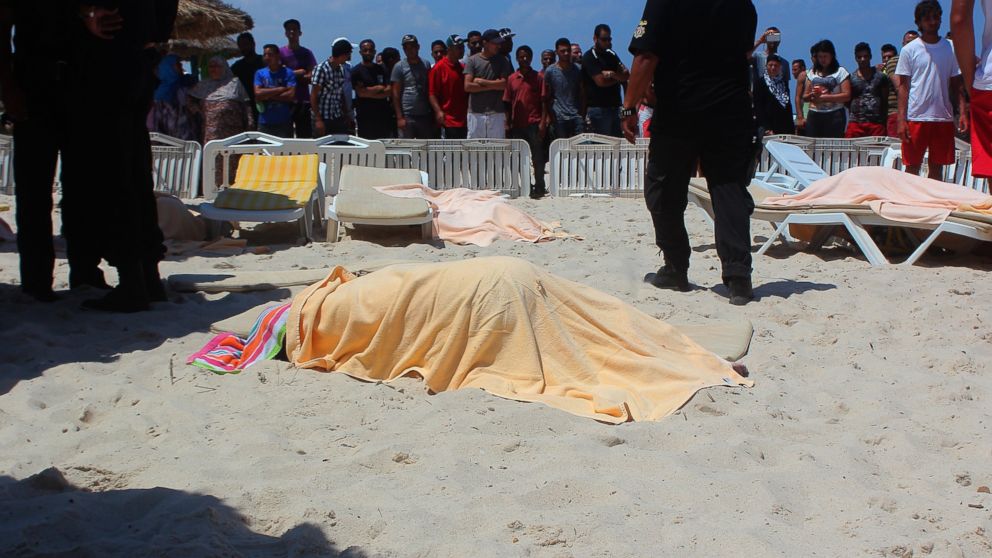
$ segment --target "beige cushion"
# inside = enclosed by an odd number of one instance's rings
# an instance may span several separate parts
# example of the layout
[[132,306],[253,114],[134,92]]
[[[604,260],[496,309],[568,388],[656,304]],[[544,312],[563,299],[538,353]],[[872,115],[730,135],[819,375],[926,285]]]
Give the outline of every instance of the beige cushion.
[[375,187],[405,184],[420,184],[422,180],[420,171],[413,169],[390,169],[356,166],[346,166],[342,169],[339,181],[339,192],[335,199],[334,205],[335,211],[340,221],[347,222],[351,219],[364,220],[410,219],[429,215],[429,205],[425,200],[393,197],[377,191]]
[[429,206],[426,200],[394,197],[379,192],[370,187],[357,187],[353,185],[349,185],[346,190],[343,185],[335,201],[335,212],[340,221],[347,222],[351,219],[405,219],[421,217],[426,217],[429,213]]

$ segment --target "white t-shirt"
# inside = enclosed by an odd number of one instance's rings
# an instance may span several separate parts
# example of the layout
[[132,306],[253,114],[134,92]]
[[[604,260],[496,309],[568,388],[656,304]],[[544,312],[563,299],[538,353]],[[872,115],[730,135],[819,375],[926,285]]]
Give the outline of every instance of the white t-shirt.
[[[845,68],[839,67],[837,71],[824,77],[817,74],[811,69],[807,71],[807,78],[810,83],[810,88],[820,86],[826,89],[828,94],[836,94],[841,92],[841,84],[845,81],[849,79],[849,73]],[[827,112],[832,112],[842,109],[846,106],[842,103],[812,102],[809,107],[809,111],[822,113]]]
[[918,37],[903,48],[896,70],[897,75],[910,77],[910,86],[907,116],[909,121],[924,122],[953,122],[953,109],[950,97],[949,85],[952,78],[961,74],[950,42],[943,38],[933,44],[927,43]]
[[985,17],[985,25],[982,43],[981,59],[976,71],[974,86],[977,90],[992,91],[992,0],[982,0],[982,6]]

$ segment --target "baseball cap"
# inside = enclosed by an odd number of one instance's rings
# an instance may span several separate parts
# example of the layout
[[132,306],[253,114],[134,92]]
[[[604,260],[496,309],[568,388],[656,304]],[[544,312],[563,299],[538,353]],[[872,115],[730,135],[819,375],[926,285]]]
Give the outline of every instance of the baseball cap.
[[464,39],[458,34],[451,34],[446,40],[446,45],[449,49],[450,47],[463,45],[465,43]]
[[416,36],[412,34],[407,34],[402,37],[401,44],[404,45],[414,43],[420,44]]
[[353,50],[359,46],[350,42],[350,40],[344,37],[341,37],[334,40],[332,44],[332,56],[339,56],[353,51]]
[[505,39],[514,37],[515,35],[510,28],[503,28],[499,30],[499,34],[501,38]]
[[482,39],[487,42],[499,44],[505,41],[504,40],[500,32],[494,29],[488,29],[482,34]]

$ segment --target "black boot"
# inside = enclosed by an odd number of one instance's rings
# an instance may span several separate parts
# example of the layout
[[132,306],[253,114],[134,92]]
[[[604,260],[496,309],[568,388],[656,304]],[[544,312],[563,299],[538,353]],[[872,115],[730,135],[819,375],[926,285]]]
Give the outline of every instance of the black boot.
[[750,277],[731,277],[723,279],[723,283],[729,288],[729,299],[731,304],[737,306],[744,306],[754,299],[752,284]]
[[657,288],[682,292],[688,292],[692,290],[685,270],[680,271],[666,265],[658,269],[657,273],[649,273],[644,277],[644,281],[651,284]]
[[120,313],[132,313],[150,310],[149,297],[145,284],[143,266],[139,261],[118,266],[119,284],[102,298],[84,301],[82,305],[84,309]]
[[69,281],[70,289],[74,290],[79,288],[88,287],[94,288],[100,290],[110,290],[111,286],[106,281],[103,272],[98,268],[84,272],[75,271],[70,268]]
[[38,302],[49,303],[60,300],[60,298],[51,287],[33,288],[35,287],[23,287],[22,292],[26,295],[31,297]]

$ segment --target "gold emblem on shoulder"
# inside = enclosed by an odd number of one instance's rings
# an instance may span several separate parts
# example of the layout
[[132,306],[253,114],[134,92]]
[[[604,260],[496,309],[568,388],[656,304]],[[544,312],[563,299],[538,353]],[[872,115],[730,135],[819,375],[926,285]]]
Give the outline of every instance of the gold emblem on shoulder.
[[645,35],[646,31],[646,27],[648,23],[647,20],[641,20],[635,30],[633,35],[634,39],[640,39]]

